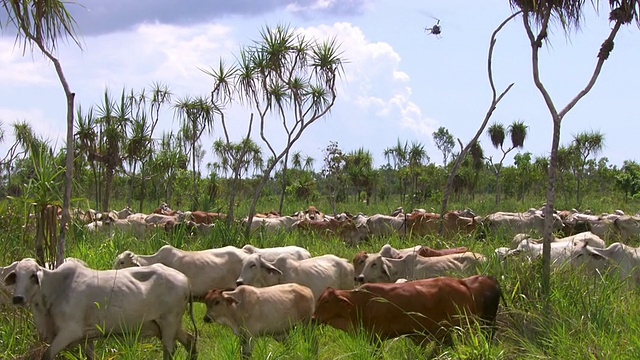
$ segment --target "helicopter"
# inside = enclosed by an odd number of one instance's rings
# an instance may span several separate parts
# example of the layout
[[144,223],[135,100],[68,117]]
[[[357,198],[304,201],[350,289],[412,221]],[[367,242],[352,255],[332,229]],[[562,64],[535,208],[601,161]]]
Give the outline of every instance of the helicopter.
[[440,38],[441,31],[440,20],[434,17],[433,18],[438,22],[430,27],[425,27],[424,30],[426,33],[428,30],[428,34],[432,34],[437,36],[436,37]]

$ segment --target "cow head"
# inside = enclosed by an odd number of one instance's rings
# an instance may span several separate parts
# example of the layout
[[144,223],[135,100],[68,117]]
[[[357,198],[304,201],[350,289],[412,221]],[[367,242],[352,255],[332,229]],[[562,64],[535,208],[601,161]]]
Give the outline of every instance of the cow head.
[[5,286],[16,286],[13,295],[12,304],[24,306],[32,302],[40,287],[43,273],[44,270],[40,267],[34,259],[26,258],[17,263],[14,270],[8,273],[4,280]]
[[[356,276],[360,274],[364,268],[364,265],[368,255],[365,251],[361,251],[356,254],[352,260],[352,264],[353,264]],[[355,280],[357,281],[357,277]]]
[[573,251],[571,259],[571,264],[576,267],[581,267],[590,272],[605,272],[611,269],[617,261],[614,261],[611,257],[612,253],[619,255],[625,253],[624,249],[620,243],[614,243],[605,249],[595,248],[588,245],[585,241],[582,246],[576,247]]
[[329,286],[320,296],[316,304],[316,308],[312,318],[317,320],[320,324],[327,324],[336,328],[346,331],[352,328],[351,323],[349,320],[351,313],[355,306],[346,296],[339,294],[348,292],[344,290],[337,291]]
[[390,266],[388,259],[384,258],[379,254],[371,254],[365,261],[363,269],[361,273],[356,276],[356,281],[361,283],[376,282],[393,282],[394,280],[391,275]]
[[263,287],[275,285],[279,283],[280,277],[282,275],[282,271],[267,261],[263,259],[260,254],[251,254],[244,259],[240,275],[236,282],[237,286],[244,285],[250,285],[258,287]]
[[240,302],[234,295],[234,292],[230,291],[224,291],[220,289],[212,289],[207,294],[204,299],[207,309],[203,320],[208,323],[215,322],[213,321],[221,322],[225,318],[229,316],[229,310],[235,306]]
[[136,255],[132,252],[127,250],[117,256],[115,260],[113,265],[113,269],[120,269],[130,267],[139,267],[141,266]]

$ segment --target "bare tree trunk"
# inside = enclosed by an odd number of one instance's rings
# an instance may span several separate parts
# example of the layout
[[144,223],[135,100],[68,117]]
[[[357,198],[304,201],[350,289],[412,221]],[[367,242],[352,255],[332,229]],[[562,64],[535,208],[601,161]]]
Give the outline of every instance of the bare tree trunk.
[[[558,162],[558,151],[560,139],[561,121],[559,118],[554,119],[552,145],[550,159],[550,164],[548,170],[548,175],[546,199],[546,205],[544,209],[545,220],[543,230],[543,257],[542,288],[543,294],[550,294],[550,245],[553,238],[553,230],[555,199],[555,188],[557,180],[556,178]],[[549,302],[545,301],[545,304]]]
[[285,154],[283,167],[282,170],[282,183],[280,200],[279,205],[279,213],[282,214],[283,208],[284,199],[286,190],[286,178],[288,159],[289,153],[288,150]]
[[[447,208],[448,200],[453,184],[455,176],[459,167],[470,148],[477,140],[483,132],[489,120],[498,104],[514,84],[512,82],[498,97],[497,95],[493,79],[492,66],[492,59],[493,51],[496,41],[496,35],[507,23],[521,12],[520,11],[513,14],[507,18],[496,28],[492,34],[489,49],[487,63],[487,69],[489,81],[492,92],[492,101],[490,106],[480,127],[474,136],[464,148],[462,142],[458,139],[461,149],[461,151],[454,164],[449,175],[445,186],[441,210],[441,218],[443,218]],[[442,234],[444,222],[440,222],[438,233]]]

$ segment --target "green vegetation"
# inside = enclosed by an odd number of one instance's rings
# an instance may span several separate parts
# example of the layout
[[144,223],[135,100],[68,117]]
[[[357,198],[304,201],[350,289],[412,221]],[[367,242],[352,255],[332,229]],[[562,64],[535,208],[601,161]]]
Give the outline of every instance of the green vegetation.
[[[397,248],[421,244],[437,247],[467,246],[474,251],[489,255],[492,259],[480,272],[498,277],[508,304],[502,303],[499,311],[498,328],[491,343],[482,336],[477,328],[461,329],[455,335],[455,348],[445,348],[441,358],[463,359],[596,358],[619,359],[640,357],[640,316],[635,309],[640,305],[640,294],[633,287],[614,276],[583,276],[579,270],[564,269],[553,273],[550,309],[542,309],[539,263],[531,265],[512,261],[502,265],[492,256],[494,248],[508,244],[510,239],[500,235],[490,236],[484,242],[462,237],[445,242],[433,237],[407,239],[396,237],[386,239],[376,238],[357,247],[348,247],[336,238],[317,238],[294,233],[275,235],[255,234],[248,242],[261,247],[292,245],[305,246],[314,255],[331,253],[350,259],[360,249],[375,253],[387,241]],[[167,234],[160,230],[142,241],[118,233],[113,238],[88,233],[77,223],[71,227],[67,241],[68,255],[84,259],[92,268],[109,269],[116,255],[128,249],[141,254],[151,254],[166,243],[185,249],[197,250],[228,245],[243,246],[242,229],[228,228],[222,221],[209,236],[192,238],[181,232]],[[260,339],[254,348],[254,359],[280,358],[289,359],[370,359],[377,348],[363,335],[354,336],[329,327],[313,329],[319,341],[319,353],[316,357],[304,335],[304,329],[297,329],[286,343],[279,343],[269,338]],[[33,351],[37,336],[29,311],[7,305],[0,309],[0,351],[8,358],[22,358]],[[204,304],[196,304],[194,308],[199,334],[198,348],[201,359],[236,359],[239,354],[238,341],[228,328],[217,324],[205,324],[202,320],[205,309]],[[159,341],[152,339],[137,340],[133,338],[100,341],[97,345],[99,359],[156,359],[161,353]],[[16,259],[34,255],[31,236],[26,243],[21,236],[22,217],[5,206],[1,224],[4,236],[0,258],[5,265]],[[430,348],[421,349],[407,339],[397,339],[384,342],[378,352],[382,359],[410,359],[429,358]],[[183,322],[188,331],[194,331],[186,314]],[[177,359],[186,358],[185,350],[178,346]],[[73,358],[81,350],[75,349],[67,358]],[[487,195],[486,202],[493,205],[493,198]],[[278,198],[274,197],[271,204],[277,204]],[[351,206],[365,207],[362,202]]]

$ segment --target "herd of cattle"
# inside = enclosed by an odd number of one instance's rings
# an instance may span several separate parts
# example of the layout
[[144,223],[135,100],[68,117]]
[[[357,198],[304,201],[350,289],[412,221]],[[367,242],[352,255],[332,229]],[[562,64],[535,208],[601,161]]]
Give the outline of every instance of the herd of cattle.
[[[520,233],[542,233],[544,222],[544,215],[542,209],[530,209],[522,213],[504,212],[495,212],[484,217],[476,216],[470,209],[450,211],[443,216],[421,209],[416,209],[406,214],[401,207],[390,214],[376,214],[372,215],[343,213],[332,215],[325,214],[310,205],[309,208],[290,215],[281,215],[276,212],[254,214],[250,226],[253,231],[277,232],[282,231],[294,231],[337,236],[350,245],[355,245],[364,241],[371,236],[390,236],[396,234],[404,237],[436,235],[442,225],[442,233],[437,236],[449,237],[465,234],[481,237],[500,229],[514,235]],[[128,232],[137,238],[143,239],[150,231],[157,229],[172,231],[178,228],[184,228],[193,235],[206,235],[215,227],[216,219],[225,219],[225,214],[214,212],[172,210],[164,204],[149,214],[135,213],[128,207],[121,210],[101,213],[92,210],[85,212],[77,212],[76,218],[82,220],[87,231],[119,231]],[[579,213],[576,209],[569,211],[559,211],[554,214],[553,230],[565,236],[569,236],[588,231],[604,239],[620,238],[623,242],[640,234],[640,214],[628,215],[617,209],[613,214],[594,215],[589,213]],[[241,225],[246,225],[248,219],[244,218]]]
[[[172,358],[178,340],[194,360],[197,356],[195,337],[185,330],[181,317],[188,311],[194,326],[192,301],[206,303],[205,322],[216,322],[231,328],[239,338],[243,357],[251,357],[252,337],[267,335],[281,340],[297,324],[324,324],[349,332],[364,331],[381,339],[408,336],[419,345],[435,339],[437,345],[451,345],[451,329],[478,322],[491,336],[502,293],[496,278],[479,274],[490,257],[464,248],[434,249],[423,246],[397,250],[387,244],[376,253],[357,252],[351,261],[331,254],[312,256],[307,249],[296,246],[259,249],[249,244],[239,248],[233,246],[197,251],[185,251],[166,244],[152,255],[140,255],[127,250],[117,256],[111,270],[94,270],[80,260],[71,258],[55,270],[50,270],[27,258],[0,269],[0,294],[15,305],[29,307],[41,341],[50,344],[42,358],[51,359],[68,346],[83,343],[88,357],[92,358],[94,338],[131,331],[161,339],[165,359]],[[619,213],[595,217],[572,212],[554,214],[558,217],[557,229],[566,235],[553,241],[551,256],[555,267],[570,265],[589,271],[619,269],[620,276],[640,283],[638,250],[617,241],[606,248],[605,240],[618,239],[625,241],[638,232],[638,217]],[[446,231],[471,233],[480,222],[487,228],[515,233],[511,246],[495,249],[495,255],[502,261],[510,261],[515,257],[535,258],[541,256],[541,244],[528,236],[531,230],[540,232],[544,218],[538,209],[522,213],[495,213],[481,219],[468,211],[446,213],[443,223]],[[420,210],[390,215],[328,216],[311,207],[300,214],[289,226],[307,230],[344,234],[342,228],[318,229],[307,226],[316,222],[351,222],[355,232],[365,231],[366,236],[396,233],[401,235],[424,234],[440,222],[434,215]],[[209,220],[196,222],[197,214],[151,214],[144,217],[174,217],[162,226],[175,226],[180,222],[213,225],[213,216],[206,216]],[[257,219],[256,228],[269,228],[270,221],[287,217],[266,215]],[[86,225],[116,223],[136,215],[131,214],[123,219],[95,220]]]
[[91,357],[93,339],[108,334],[118,334],[128,331],[139,331],[140,336],[154,336],[161,339],[165,359],[171,358],[178,340],[195,360],[196,356],[194,337],[183,329],[182,317],[186,309],[193,316],[191,300],[206,303],[205,322],[216,322],[230,327],[240,339],[242,356],[251,357],[251,337],[266,335],[281,339],[297,324],[326,324],[348,332],[356,332],[362,329],[383,339],[407,335],[420,344],[433,338],[440,344],[451,344],[449,329],[477,321],[491,331],[497,312],[501,293],[496,278],[480,275],[458,278],[444,276],[471,274],[487,258],[464,248],[436,250],[420,246],[408,249],[394,249],[386,244],[378,254],[357,253],[352,262],[331,254],[312,257],[305,248],[294,246],[261,249],[250,245],[239,248],[233,246],[197,251],[185,251],[166,244],[153,255],[139,255],[127,250],[116,257],[112,270],[93,270],[80,260],[71,258],[53,271],[39,265],[29,258],[14,262],[0,271],[4,281],[4,291],[15,305],[30,307],[41,341],[50,344],[42,359],[50,359],[70,345],[86,343],[85,352]]

